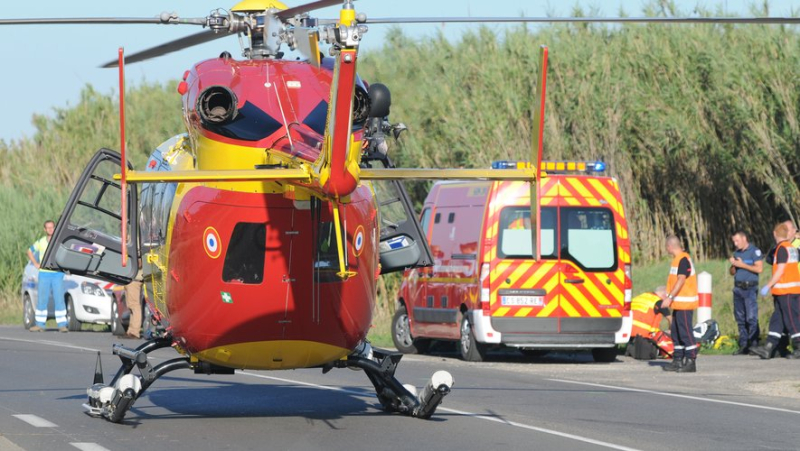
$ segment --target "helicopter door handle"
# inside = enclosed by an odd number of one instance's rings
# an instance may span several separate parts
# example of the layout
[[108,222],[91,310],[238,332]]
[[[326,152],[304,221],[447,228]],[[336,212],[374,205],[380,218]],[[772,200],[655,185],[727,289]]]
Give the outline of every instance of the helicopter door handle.
[[579,284],[584,283],[584,279],[579,278],[577,279],[565,279],[566,284],[567,283],[574,284]]

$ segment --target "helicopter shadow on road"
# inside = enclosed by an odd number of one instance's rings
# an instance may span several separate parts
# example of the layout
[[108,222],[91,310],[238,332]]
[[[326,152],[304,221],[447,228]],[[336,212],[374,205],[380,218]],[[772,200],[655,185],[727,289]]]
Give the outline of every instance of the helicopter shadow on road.
[[[349,417],[365,415],[393,415],[384,412],[370,390],[363,390],[363,395],[354,393],[362,391],[357,388],[338,391],[283,384],[253,384],[215,380],[207,382],[216,386],[197,386],[198,379],[165,377],[160,380],[171,384],[166,387],[151,387],[134,406],[123,423],[134,425],[152,419],[165,420],[201,417],[206,418],[225,418],[248,417],[259,418],[282,417],[298,417],[313,421],[324,421],[332,429],[338,428],[329,421]],[[180,387],[174,384],[194,384],[194,386]]]

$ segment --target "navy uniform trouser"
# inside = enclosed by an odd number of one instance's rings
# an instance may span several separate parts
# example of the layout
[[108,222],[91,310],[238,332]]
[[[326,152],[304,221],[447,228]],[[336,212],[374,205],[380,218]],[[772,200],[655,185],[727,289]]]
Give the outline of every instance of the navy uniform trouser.
[[733,293],[733,297],[734,317],[738,326],[739,338],[739,347],[744,349],[757,344],[759,339],[760,331],[758,321],[758,310],[757,297],[758,287],[756,286],[746,289],[734,288]]
[[693,310],[673,310],[673,319],[671,327],[671,335],[674,346],[673,359],[682,359],[684,356],[690,359],[696,359],[698,346],[693,333]]
[[787,294],[789,295],[774,296],[774,311],[769,322],[769,328],[768,341],[777,346],[783,332],[788,333],[790,340],[794,343],[800,341],[800,295],[796,294]]

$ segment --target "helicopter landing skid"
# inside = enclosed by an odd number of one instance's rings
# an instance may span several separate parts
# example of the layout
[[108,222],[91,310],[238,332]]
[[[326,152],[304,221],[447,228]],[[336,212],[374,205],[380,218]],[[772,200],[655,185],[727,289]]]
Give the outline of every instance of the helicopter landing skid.
[[393,375],[403,355],[404,354],[371,347],[368,343],[364,343],[345,360],[337,361],[333,365],[323,369],[324,374],[333,367],[342,368],[362,369],[374,386],[379,401],[385,410],[424,419],[431,417],[446,395],[450,393],[454,381],[452,376],[447,371],[438,371],[434,373],[430,380],[419,393],[413,385],[404,385]]
[[[152,351],[173,346],[169,338],[156,338],[148,341],[135,349],[131,349],[119,344],[113,345],[113,354],[118,355],[122,361],[122,365],[109,385],[104,384],[99,352],[93,385],[87,390],[88,402],[83,405],[89,415],[96,417],[102,417],[114,423],[120,423],[137,398],[156,380],[165,374],[178,369],[189,369],[194,368],[187,357],[182,357],[166,361],[153,367],[149,362],[148,355]],[[140,376],[131,374],[134,367],[139,367]]]

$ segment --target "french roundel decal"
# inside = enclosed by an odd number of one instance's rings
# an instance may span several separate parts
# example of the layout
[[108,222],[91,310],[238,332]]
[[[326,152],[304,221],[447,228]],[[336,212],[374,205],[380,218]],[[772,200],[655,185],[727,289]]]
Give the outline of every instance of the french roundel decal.
[[204,248],[209,257],[216,259],[220,256],[222,247],[220,241],[218,232],[212,227],[207,227],[203,235]]
[[353,251],[355,256],[358,257],[361,253],[363,249],[365,237],[364,236],[364,230],[363,226],[358,226],[354,235],[353,242]]

